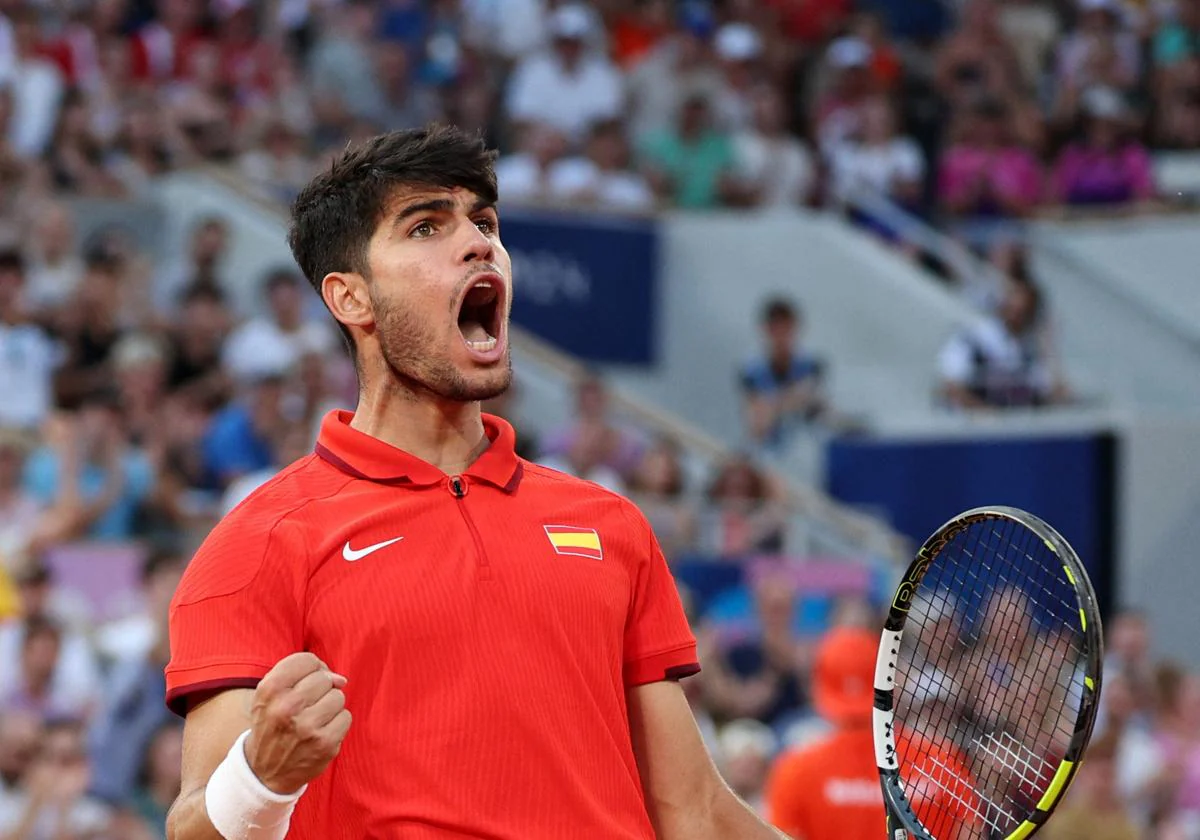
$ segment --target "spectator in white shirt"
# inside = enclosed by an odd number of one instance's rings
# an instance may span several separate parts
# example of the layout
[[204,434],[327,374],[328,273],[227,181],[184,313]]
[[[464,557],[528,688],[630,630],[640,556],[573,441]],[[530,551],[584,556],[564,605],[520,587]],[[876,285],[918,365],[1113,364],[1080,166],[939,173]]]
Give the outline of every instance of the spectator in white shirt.
[[1013,282],[1009,286],[997,314],[958,333],[942,349],[939,360],[942,396],[949,406],[960,409],[1025,408],[1065,402],[1069,393],[1057,372],[1044,324],[1041,295],[1038,287],[1029,282]]
[[815,182],[815,170],[811,154],[802,142],[786,131],[784,105],[778,92],[771,87],[761,86],[752,94],[754,125],[734,135],[735,168],[749,204],[766,208],[795,207],[807,204],[812,195]]
[[78,286],[83,275],[85,265],[75,249],[75,227],[72,211],[63,203],[51,201],[42,206],[34,221],[28,251],[28,286],[26,299],[32,309],[39,312],[57,307],[69,299]]
[[597,124],[593,129],[583,156],[567,158],[553,165],[549,173],[550,191],[555,199],[579,205],[591,205],[622,211],[651,211],[655,205],[655,195],[644,177],[629,168],[630,153],[623,126],[619,120],[607,120]]
[[717,123],[721,128],[731,132],[749,128],[754,121],[754,92],[760,83],[766,81],[762,73],[763,46],[762,39],[757,30],[748,23],[728,23],[717,31],[714,41],[714,49],[721,66],[722,83],[713,100],[714,115]]
[[60,72],[53,62],[40,56],[37,51],[40,36],[37,9],[23,7],[13,15],[13,35],[16,58],[15,69],[11,82],[13,98],[13,114],[9,129],[9,140],[15,153],[26,158],[36,158],[46,150],[54,130],[64,90],[64,83]]
[[36,428],[46,417],[52,407],[54,372],[62,360],[62,352],[43,330],[26,319],[24,297],[26,283],[24,261],[18,251],[0,251],[0,395],[0,425],[28,429]]
[[558,129],[543,123],[525,123],[519,130],[516,150],[512,153],[501,156],[495,168],[500,198],[506,203],[528,204],[552,200],[549,173],[553,165],[562,159],[567,150],[567,138]]
[[841,203],[847,203],[855,193],[866,192],[885,197],[903,206],[913,205],[919,197],[926,166],[923,152],[912,138],[897,134],[894,108],[885,96],[875,96],[868,100],[861,109],[862,127],[855,135],[836,144],[831,150],[832,186],[835,198]]
[[223,365],[228,373],[238,379],[251,378],[265,371],[288,371],[295,368],[302,356],[309,353],[324,354],[334,349],[336,337],[323,320],[306,319],[304,309],[305,297],[301,279],[291,268],[272,270],[263,281],[263,294],[269,310],[267,315],[254,318],[241,326],[230,336],[223,353]]
[[593,123],[619,116],[623,106],[622,80],[619,72],[605,56],[587,50],[587,43],[592,27],[592,14],[586,5],[573,3],[559,7],[551,16],[548,29],[553,39],[551,48],[531,55],[518,64],[511,79],[507,95],[507,116],[516,122],[533,121],[545,122],[562,131],[574,142],[582,140]]

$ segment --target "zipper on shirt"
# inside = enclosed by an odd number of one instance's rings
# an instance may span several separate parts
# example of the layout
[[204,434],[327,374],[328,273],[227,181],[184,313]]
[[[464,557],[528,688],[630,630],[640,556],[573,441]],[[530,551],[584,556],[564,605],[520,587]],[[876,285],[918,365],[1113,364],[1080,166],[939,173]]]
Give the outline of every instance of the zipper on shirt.
[[466,506],[465,499],[467,495],[469,486],[467,481],[463,476],[455,475],[449,477],[447,481],[447,487],[457,502],[456,506],[459,510],[475,544],[481,579],[491,579],[491,565],[486,552],[483,541]]

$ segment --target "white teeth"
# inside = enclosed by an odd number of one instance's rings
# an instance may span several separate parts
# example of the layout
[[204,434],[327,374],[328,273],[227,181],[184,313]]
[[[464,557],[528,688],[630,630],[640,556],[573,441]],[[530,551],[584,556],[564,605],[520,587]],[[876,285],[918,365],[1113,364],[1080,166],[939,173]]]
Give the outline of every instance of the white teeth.
[[465,340],[466,345],[473,350],[480,352],[488,352],[496,347],[498,339],[490,336],[486,339],[482,340]]

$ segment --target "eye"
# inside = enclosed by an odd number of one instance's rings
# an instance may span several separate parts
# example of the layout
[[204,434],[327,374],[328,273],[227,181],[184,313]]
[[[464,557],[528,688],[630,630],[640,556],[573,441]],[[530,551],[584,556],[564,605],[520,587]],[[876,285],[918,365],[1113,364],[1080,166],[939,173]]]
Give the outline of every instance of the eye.
[[481,217],[475,220],[475,224],[478,229],[486,235],[490,235],[496,233],[497,225],[496,221],[489,217]]
[[435,230],[433,223],[429,221],[422,221],[413,227],[409,235],[414,238],[425,238],[433,234]]

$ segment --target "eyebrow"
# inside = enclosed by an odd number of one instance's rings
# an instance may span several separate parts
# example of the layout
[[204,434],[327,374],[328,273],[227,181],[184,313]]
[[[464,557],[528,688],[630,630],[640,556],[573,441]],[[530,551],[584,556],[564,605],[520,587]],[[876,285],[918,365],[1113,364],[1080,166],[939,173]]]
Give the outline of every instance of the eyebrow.
[[[397,213],[392,224],[398,226],[405,220],[413,216],[426,213],[451,213],[457,204],[452,199],[438,198],[419,202],[406,206]],[[472,215],[486,209],[494,209],[496,203],[485,198],[478,198],[468,211],[468,215]]]

